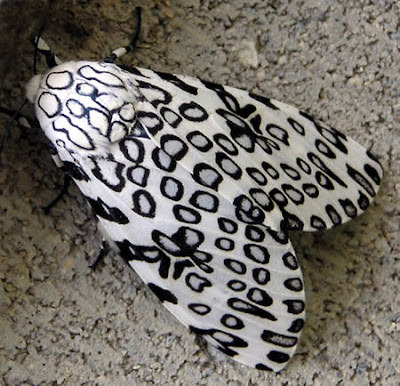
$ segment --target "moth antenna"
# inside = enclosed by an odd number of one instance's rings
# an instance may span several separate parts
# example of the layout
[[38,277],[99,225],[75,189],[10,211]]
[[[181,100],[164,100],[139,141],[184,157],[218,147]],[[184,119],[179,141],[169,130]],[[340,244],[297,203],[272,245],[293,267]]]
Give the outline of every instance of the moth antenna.
[[135,10],[137,22],[135,32],[133,37],[129,45],[115,49],[111,54],[103,59],[103,62],[108,63],[114,63],[115,60],[132,51],[136,44],[139,39],[141,27],[141,20],[142,8],[137,6]]
[[[17,120],[18,123],[22,123],[26,126],[32,127],[31,120],[26,115],[21,114],[22,109],[29,100],[29,98],[25,98],[21,104],[16,110],[11,110],[0,106],[0,113],[9,114],[11,118],[8,123],[4,134],[1,139],[0,146],[0,155],[5,143],[10,133],[13,123]],[[34,54],[34,58],[32,70],[35,75],[37,74],[37,51],[45,55],[47,64],[51,68],[58,64],[62,63],[61,62],[50,49],[46,42],[40,37],[43,29],[43,26],[42,26],[37,37],[34,38],[35,49]]]

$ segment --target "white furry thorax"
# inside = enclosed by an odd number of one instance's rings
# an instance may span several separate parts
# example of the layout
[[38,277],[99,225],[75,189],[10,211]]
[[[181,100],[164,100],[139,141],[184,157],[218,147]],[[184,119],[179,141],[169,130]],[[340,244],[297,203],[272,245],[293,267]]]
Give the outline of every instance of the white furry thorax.
[[109,153],[112,145],[131,134],[134,129],[136,118],[136,107],[139,102],[136,88],[128,73],[113,64],[81,61],[83,62],[67,62],[53,68],[47,74],[34,76],[27,86],[26,94],[28,99],[35,104],[36,115],[44,132],[56,147],[65,148],[71,153],[77,153],[95,156],[104,156]]

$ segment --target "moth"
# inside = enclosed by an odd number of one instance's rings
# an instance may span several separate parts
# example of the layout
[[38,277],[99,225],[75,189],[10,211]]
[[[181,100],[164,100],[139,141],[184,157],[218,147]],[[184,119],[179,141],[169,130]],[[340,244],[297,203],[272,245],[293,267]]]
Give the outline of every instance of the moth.
[[55,66],[43,75],[36,75],[28,85],[27,97],[34,104],[37,118],[44,133],[51,142],[59,165],[67,170],[92,207],[108,238],[116,244],[123,259],[130,265],[175,317],[221,351],[241,363],[262,370],[281,371],[294,354],[305,319],[305,298],[302,274],[287,231],[318,231],[342,224],[361,214],[370,205],[378,190],[383,173],[381,165],[367,150],[343,134],[289,105],[245,91],[190,77],[136,68],[123,68],[107,62],[71,61]]

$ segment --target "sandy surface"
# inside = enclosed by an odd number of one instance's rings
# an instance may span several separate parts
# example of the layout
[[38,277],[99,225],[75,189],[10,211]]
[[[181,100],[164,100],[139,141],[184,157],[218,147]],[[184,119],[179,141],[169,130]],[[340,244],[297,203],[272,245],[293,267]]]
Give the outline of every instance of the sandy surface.
[[[142,39],[136,51],[123,60],[124,64],[195,76],[245,89],[296,105],[349,135],[373,151],[383,164],[386,172],[380,194],[366,214],[346,225],[329,232],[293,235],[293,242],[303,268],[307,297],[307,321],[297,353],[285,371],[277,375],[247,368],[211,350],[206,351],[196,338],[169,314],[135,274],[116,256],[110,255],[95,273],[88,267],[98,253],[100,238],[92,215],[79,191],[74,186],[48,216],[40,208],[49,203],[61,186],[62,174],[52,162],[44,138],[37,130],[14,127],[1,158],[0,175],[0,384],[99,384],[104,385],[153,384],[312,385],[341,384],[365,385],[370,384],[394,385],[400,383],[400,218],[399,214],[400,164],[399,150],[400,140],[400,32],[398,24],[400,8],[395,1],[289,1],[220,1],[115,1],[99,0],[90,2],[60,2],[46,13],[46,8],[34,8],[34,3],[17,1],[18,12],[5,13],[5,4],[0,4],[3,28],[0,38],[3,48],[12,48],[16,57],[8,52],[1,55],[3,79],[0,97],[0,106],[15,108],[23,99],[23,87],[31,75],[32,49],[27,40],[30,31],[47,19],[44,36],[63,60],[100,59],[121,43],[134,27],[133,9],[137,4],[144,7]],[[9,118],[1,115],[1,133]]]

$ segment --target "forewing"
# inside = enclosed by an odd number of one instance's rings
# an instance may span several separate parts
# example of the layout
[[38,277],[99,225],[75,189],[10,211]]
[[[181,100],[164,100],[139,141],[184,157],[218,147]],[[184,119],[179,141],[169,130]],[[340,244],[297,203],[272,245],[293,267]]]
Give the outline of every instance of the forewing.
[[80,164],[79,168],[74,167],[75,179],[80,189],[90,202],[108,235],[118,245],[122,256],[142,278],[170,311],[183,323],[226,354],[247,365],[261,369],[281,370],[294,353],[304,321],[304,292],[301,272],[289,240],[284,232],[276,232],[261,225],[245,224],[237,219],[235,206],[228,200],[211,189],[198,184],[190,173],[154,144],[151,140],[132,138],[120,142],[113,150],[113,160],[101,159],[91,160],[84,158],[73,162]]
[[[165,74],[140,69],[135,71],[134,77],[140,90],[148,103],[141,106],[141,120],[154,141],[196,177],[198,182],[211,187],[242,209],[244,197],[249,200],[256,215],[254,221],[276,229],[320,230],[344,223],[360,214],[367,208],[378,191],[383,169],[367,150],[349,138],[291,106],[237,89],[202,81],[188,77]],[[156,115],[161,119],[155,126],[150,118]]]

